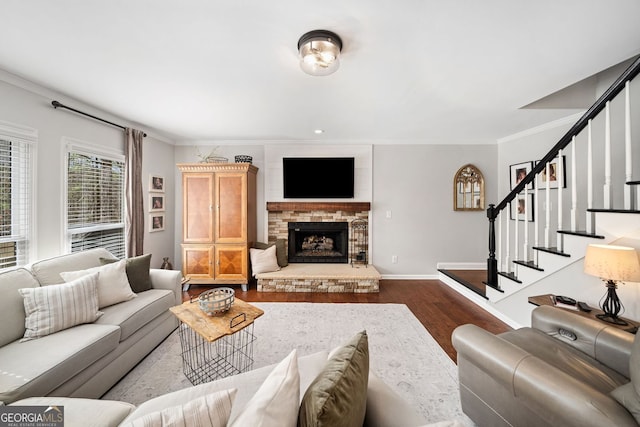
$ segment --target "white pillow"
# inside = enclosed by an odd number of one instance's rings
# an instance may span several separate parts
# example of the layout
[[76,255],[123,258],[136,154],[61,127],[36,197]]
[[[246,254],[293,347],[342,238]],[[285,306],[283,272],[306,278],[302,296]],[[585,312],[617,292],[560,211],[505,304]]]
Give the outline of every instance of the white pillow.
[[101,308],[132,299],[137,296],[132,290],[126,275],[126,260],[122,260],[117,262],[84,270],[60,273],[60,275],[67,283],[81,277],[95,272],[99,273],[97,284],[98,286],[98,292],[99,308]]
[[300,400],[300,377],[298,367],[297,352],[295,349],[277,365],[265,380],[256,393],[238,415],[230,427],[242,427],[246,426],[259,427],[293,427],[297,425]]
[[216,392],[202,396],[184,404],[175,406],[169,407],[160,411],[150,413],[126,422],[120,425],[120,427],[164,427],[172,426],[189,427],[225,427],[228,421],[237,389],[230,389]]
[[98,292],[97,287],[98,273],[93,273],[82,277],[68,283],[30,288],[17,289],[22,296],[26,315],[25,324],[25,332],[21,342],[45,336],[80,324],[93,322],[104,313],[98,311]]
[[253,275],[261,273],[271,272],[281,270],[277,262],[276,251],[276,246],[274,245],[266,249],[262,250],[260,249],[250,248],[250,254],[252,270]]

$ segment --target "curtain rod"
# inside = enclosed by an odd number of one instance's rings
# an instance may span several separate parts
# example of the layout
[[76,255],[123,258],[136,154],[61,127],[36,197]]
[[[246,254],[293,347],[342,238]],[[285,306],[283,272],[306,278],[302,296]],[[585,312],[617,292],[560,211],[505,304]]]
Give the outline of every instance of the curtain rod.
[[[127,129],[125,127],[104,119],[95,116],[64,105],[59,102],[55,100],[50,103],[55,109],[60,108],[68,109],[77,113],[94,119],[111,125],[120,128],[123,130]],[[147,137],[147,133],[143,133],[143,137]]]

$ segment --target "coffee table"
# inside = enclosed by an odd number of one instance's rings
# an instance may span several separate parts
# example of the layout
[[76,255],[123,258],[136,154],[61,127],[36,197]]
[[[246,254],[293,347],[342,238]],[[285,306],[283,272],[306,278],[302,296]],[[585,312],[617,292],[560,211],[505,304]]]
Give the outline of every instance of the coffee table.
[[180,323],[178,330],[181,342],[181,352],[183,363],[183,371],[185,375],[193,385],[204,383],[250,370],[253,365],[253,345],[256,338],[254,334],[254,320],[264,314],[263,310],[241,300],[236,297],[230,310],[220,315],[209,316],[201,310],[197,300],[185,302],[181,305],[170,308],[171,312],[178,318]]

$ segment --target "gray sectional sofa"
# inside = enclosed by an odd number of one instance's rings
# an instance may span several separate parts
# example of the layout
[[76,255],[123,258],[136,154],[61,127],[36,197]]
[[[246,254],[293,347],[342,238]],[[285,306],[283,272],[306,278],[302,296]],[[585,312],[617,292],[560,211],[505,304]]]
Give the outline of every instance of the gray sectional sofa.
[[181,275],[179,271],[153,269],[149,271],[152,289],[137,293],[135,298],[100,309],[104,314],[94,322],[71,327],[37,339],[21,342],[25,329],[25,311],[22,297],[17,289],[39,287],[63,283],[60,272],[83,270],[104,265],[104,258],[114,259],[113,255],[103,249],[94,249],[36,262],[27,268],[20,268],[0,274],[0,361],[0,402],[7,403],[34,396],[55,396],[99,398],[170,334],[177,326],[177,321],[168,308],[181,303]]

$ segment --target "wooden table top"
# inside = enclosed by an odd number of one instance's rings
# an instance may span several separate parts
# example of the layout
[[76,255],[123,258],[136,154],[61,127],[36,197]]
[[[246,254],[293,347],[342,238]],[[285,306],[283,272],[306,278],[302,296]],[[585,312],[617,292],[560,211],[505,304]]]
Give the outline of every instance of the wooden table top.
[[620,319],[627,321],[629,325],[618,325],[604,321],[596,317],[596,314],[601,314],[604,312],[596,307],[591,307],[592,311],[587,312],[577,309],[571,309],[563,307],[559,305],[554,305],[551,297],[554,294],[546,294],[542,295],[532,296],[528,297],[528,302],[536,306],[545,305],[553,306],[560,309],[572,312],[583,317],[590,318],[601,322],[607,325],[635,334],[637,330],[636,322],[620,316]]
[[[232,306],[229,311],[223,314],[215,316],[209,316],[201,310],[197,300],[184,302],[183,304],[169,308],[170,310],[179,320],[187,325],[210,343],[224,336],[231,335],[239,331],[252,324],[254,320],[263,315],[264,311],[242,300],[235,298]],[[243,314],[247,316],[245,321]]]

